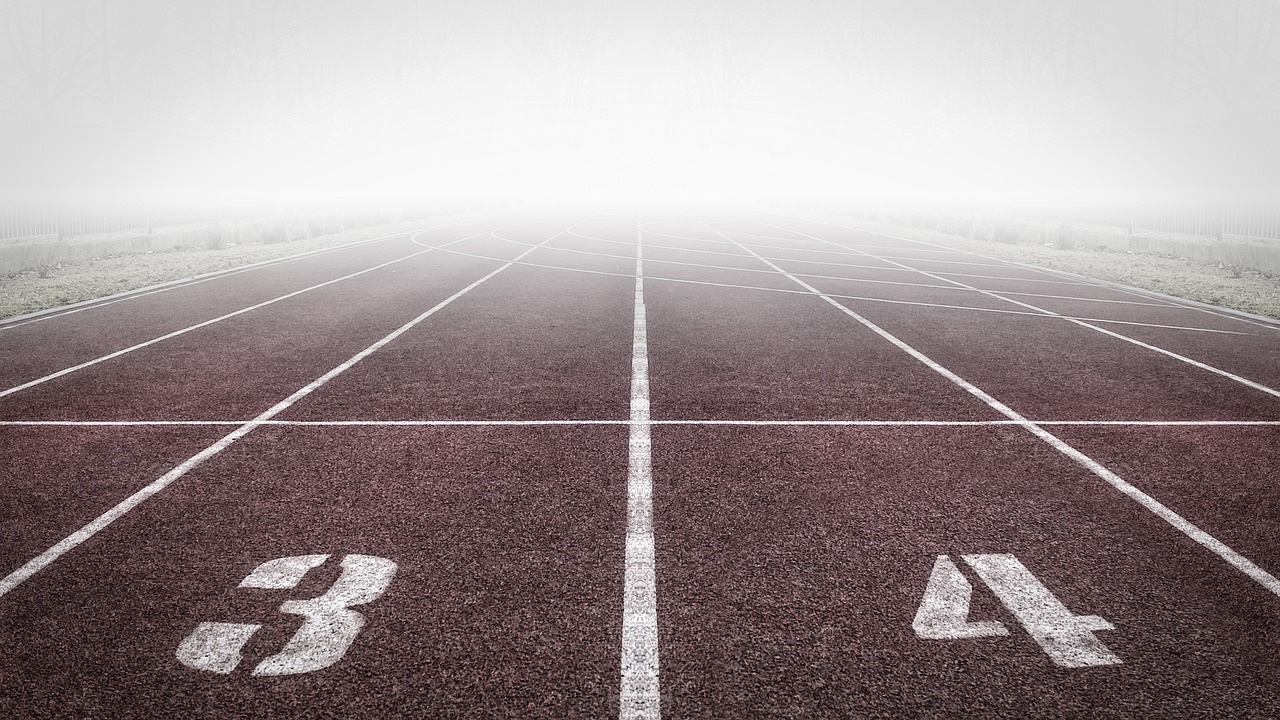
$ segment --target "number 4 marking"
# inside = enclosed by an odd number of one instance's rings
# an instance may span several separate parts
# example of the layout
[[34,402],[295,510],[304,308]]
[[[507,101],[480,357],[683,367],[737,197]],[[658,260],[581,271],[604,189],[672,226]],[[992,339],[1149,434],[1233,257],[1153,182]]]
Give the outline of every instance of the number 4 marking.
[[[1121,660],[1093,635],[1094,631],[1115,629],[1111,623],[1095,615],[1075,616],[1012,555],[1007,554],[963,555],[964,561],[971,567],[1057,665],[1070,668],[1120,664]],[[940,555],[936,560],[920,606],[912,625],[917,636],[926,639],[960,639],[1009,635],[1008,629],[998,621],[969,622],[967,616],[973,587],[947,555]]]
[[[384,593],[397,569],[395,562],[374,556],[351,554],[343,558],[341,576],[323,595],[306,600],[292,600],[282,603],[279,610],[284,613],[302,615],[306,621],[280,652],[260,662],[253,671],[254,675],[284,675],[310,672],[328,667],[341,659],[363,626],[366,618],[349,607],[372,602]],[[179,661],[191,668],[225,674],[230,673],[240,662],[242,648],[262,625],[237,623],[203,622],[183,640],[176,652]],[[240,583],[239,587],[282,589],[294,588],[311,569],[325,563],[329,555],[307,555],[273,559],[262,563]]]

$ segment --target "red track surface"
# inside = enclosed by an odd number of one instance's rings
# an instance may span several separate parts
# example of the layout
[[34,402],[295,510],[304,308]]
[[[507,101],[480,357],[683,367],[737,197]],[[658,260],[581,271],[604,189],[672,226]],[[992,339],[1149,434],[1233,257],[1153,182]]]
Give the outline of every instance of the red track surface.
[[[1280,717],[1280,700],[1280,326],[927,245],[779,214],[648,208],[502,216],[381,240],[0,328],[0,717],[619,717],[855,717]],[[932,592],[931,572],[948,561],[971,589],[967,623],[999,623],[1004,635],[936,640],[915,621]],[[1069,668],[1034,633],[1066,612],[1085,617],[1113,661]],[[1012,556],[1062,607],[1026,613],[985,574],[978,556]],[[300,660],[287,675],[254,673],[310,627],[330,661]],[[203,622],[259,626],[231,659],[196,643]],[[279,557],[330,556],[300,578],[253,580],[259,565]],[[314,621],[287,610],[358,585],[367,595]],[[383,587],[354,571],[362,555],[395,563]],[[656,627],[642,609],[646,568],[656,577]],[[645,549],[648,460],[652,451],[652,563]],[[637,238],[642,249],[642,312],[637,313]],[[364,616],[353,635],[341,612]],[[636,658],[657,652],[657,672]]]

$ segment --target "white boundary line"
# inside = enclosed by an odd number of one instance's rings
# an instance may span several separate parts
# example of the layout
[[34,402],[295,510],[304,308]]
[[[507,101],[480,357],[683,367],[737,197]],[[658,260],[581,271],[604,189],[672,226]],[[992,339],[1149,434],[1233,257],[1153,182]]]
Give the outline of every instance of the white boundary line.
[[[0,580],[0,596],[7,594],[26,580],[99,532],[140,504],[161,491],[196,467],[248,434],[345,371],[497,274],[513,265],[511,261],[468,285],[302,388],[142,488],[73,533]],[[548,242],[562,233],[557,233],[543,242]],[[534,251],[532,247],[516,259]]]
[[636,238],[633,342],[628,455],[627,516],[621,649],[619,720],[658,720],[660,716],[660,697],[656,584],[652,500],[651,448],[646,314],[643,293],[643,255],[641,231],[637,220]]
[[[1061,279],[1061,275],[1056,274],[1046,268],[1032,265],[1025,265],[1000,258],[970,251],[952,248],[925,241],[911,239],[839,224],[815,218],[774,211],[773,215],[781,215],[792,220],[798,220],[892,239],[918,245],[925,245],[932,249],[908,248],[913,251],[957,254],[970,256],[992,261],[996,267],[1017,268],[1029,271],[1036,274]],[[880,244],[860,243],[849,245],[823,240],[819,240],[844,248],[906,249],[896,244]],[[1076,284],[1097,286],[1095,279],[1085,276],[1075,276]],[[771,226],[789,233],[796,232],[779,226]],[[751,223],[770,225],[759,220],[750,220]],[[901,258],[910,259],[931,260],[928,258]],[[813,240],[812,236],[804,239]]]
[[[1149,350],[1162,354],[1173,359],[1226,378],[1274,397],[1280,398],[1280,390],[1270,387],[1227,371],[1159,347],[1098,326],[1077,318],[1063,315],[1034,305],[1001,295],[996,291],[991,291],[967,285],[959,281],[943,277],[939,274],[911,267],[892,260],[884,260],[929,277],[956,284],[958,286],[974,290],[984,295],[1042,313],[1046,316],[1062,319],[1074,324]],[[844,247],[830,241],[808,235],[799,231],[789,231],[840,247]],[[854,249],[856,253],[878,259],[882,259],[870,253]],[[756,221],[771,227],[778,227],[768,223]],[[707,227],[715,232],[720,231]],[[729,236],[720,233],[724,238]]]
[[[593,419],[504,420],[500,419],[474,420],[445,419],[369,420],[273,420],[262,421],[258,424],[288,427],[472,427],[631,425],[631,420]],[[934,420],[818,419],[650,419],[649,425],[732,426],[930,427],[980,427],[1019,424],[1013,420]],[[1211,427],[1280,427],[1280,420],[1031,420],[1039,426],[1058,426]],[[137,427],[182,426],[195,427],[238,426],[252,421],[240,420],[144,420],[134,421],[0,420],[0,427]]]
[[[1210,309],[1194,307],[1169,301],[1179,299],[1145,291],[1141,293],[1125,286],[1107,287],[1115,284],[1069,273],[1052,271],[1009,261],[1000,261],[1006,264],[1002,266],[992,265],[996,267],[1012,267],[1040,273],[1057,279],[1014,278],[1002,276],[956,273],[938,273],[942,275],[983,279],[1020,281],[1068,285],[1072,286],[1111,289],[1124,294],[1138,295],[1157,302],[1146,302],[1108,298],[1093,298],[1018,291],[999,291],[1002,295],[1023,296],[1070,301],[1144,306],[1179,309],[1213,313]],[[803,277],[807,277],[842,280],[847,282],[872,283],[953,290],[965,292],[977,292],[967,287],[958,286],[954,283],[939,285],[863,278],[819,275],[810,273],[796,273]],[[842,262],[787,258],[770,257],[771,261],[859,269],[878,270],[896,272],[918,272],[903,268]],[[675,246],[655,245],[650,243],[645,246],[651,250],[660,249],[691,253],[719,255],[736,258],[750,258],[745,254],[685,248]],[[660,233],[646,229],[647,233],[682,239],[727,244],[721,241],[713,241],[697,238]],[[713,265],[667,260],[656,260],[651,257],[648,262],[657,262],[706,267],[722,267]],[[563,248],[550,249],[629,259],[628,255],[624,256]],[[618,241],[572,233],[578,237],[607,243],[626,244]],[[762,246],[788,250],[796,249],[801,250],[805,249],[788,246]],[[926,252],[963,252],[943,248]],[[856,252],[838,253],[852,258]],[[852,249],[852,246],[837,245],[839,247]],[[743,268],[724,267],[724,269],[734,269],[743,270]],[[987,256],[977,255],[984,258],[998,260]],[[1107,320],[1097,320],[1103,322],[1120,322]],[[1183,300],[1186,304],[1195,302]],[[747,234],[734,231],[734,234]],[[875,247],[892,247],[890,246],[871,246]],[[1217,331],[1230,333],[1235,331]],[[1064,276],[1071,279],[1063,280]]]
[[113,294],[0,319],[0,331],[6,330],[45,320],[61,317],[171,290],[178,289],[275,265],[385,241],[484,220],[503,214],[506,210],[447,222],[442,224],[385,235],[302,252],[252,263],[176,279]]
[[1232,308],[1223,307],[1133,286],[1054,268],[1049,268],[987,255],[975,251],[952,248],[940,244],[842,224],[811,216],[807,217],[773,210],[773,214],[837,228],[875,235],[938,249],[937,251],[966,254],[1003,263],[1012,266],[1050,276],[1080,280],[1088,284],[1126,294],[1164,301],[1169,306],[1187,309],[1266,328],[1273,331],[1280,330],[1280,320]]
[[[497,230],[492,230],[472,235],[437,246],[422,246],[427,248],[374,266],[304,288],[186,327],[84,362],[0,391],[1,398],[98,364],[185,334],[193,331],[273,304],[407,260],[438,249],[486,235],[493,235]],[[505,262],[498,258],[486,258],[499,262]],[[415,238],[418,233],[414,233],[412,239],[417,245]]]
[[[1128,287],[1062,271],[1054,271],[1005,260],[969,253],[981,257],[1006,263],[1003,267],[1014,267],[1058,278],[1065,276],[1073,279],[1064,283],[1070,285],[1114,290],[1123,294],[1137,295],[1156,302],[1147,302],[1109,298],[1095,298],[1016,291],[998,291],[1003,295],[1023,296],[1082,302],[1131,305],[1178,309],[1208,312],[1216,308],[1209,306],[1203,308],[1170,302],[1176,300],[1186,303],[1197,304],[1192,301],[1165,296],[1149,291],[1138,291]],[[859,282],[887,284],[952,290],[962,292],[978,292],[966,287],[960,287],[953,283],[938,285],[898,281],[836,276],[826,276],[807,273],[796,273],[801,276]],[[899,272],[917,272],[901,268],[852,263],[769,257],[769,259],[781,262],[808,264],[861,269],[884,270]],[[693,249],[648,243],[646,247],[650,250],[663,249],[679,252],[720,255],[737,258],[750,258],[743,254]],[[1060,282],[999,276],[970,275],[951,273],[939,273],[966,277],[1002,280],[1028,280],[1032,282]],[[656,260],[650,256],[649,263],[657,262],[713,268],[744,269],[706,264],[667,260]],[[582,253],[631,260],[629,256],[565,248],[547,248],[553,250]],[[662,235],[682,239],[729,244],[722,241],[713,241],[685,236],[677,236],[644,229],[650,235]],[[620,241],[585,235],[574,232],[573,236],[589,240],[617,244],[628,244]],[[922,250],[922,252],[968,252],[943,248],[935,250]],[[840,247],[852,249],[852,246],[836,245]],[[851,257],[857,253],[843,253]],[[894,236],[887,236],[918,243]]]
[[[765,259],[761,260],[826,302],[966,391],[1069,458],[1073,460],[1169,524],[1189,538],[1217,555],[1223,560],[1252,579],[1272,594],[1280,598],[1280,580],[1262,568],[1141,490],[1126,481],[1102,465],[951,371],[934,361],[905,342],[808,284]],[[712,228],[708,228],[732,242],[732,238]]]
[[[1080,320],[1195,332],[1223,334],[1250,335],[1246,332],[1174,325],[1165,325],[1098,318],[1083,318],[1045,313],[940,303],[933,303],[830,293],[832,297],[870,302],[939,308],[953,310],[1018,315],[1029,317]],[[649,275],[650,280],[673,282],[739,289],[807,295],[804,291],[758,286],[723,283]],[[798,273],[799,277],[853,282],[876,283],[969,292],[969,288],[873,280],[863,280]],[[632,277],[626,273],[563,266],[543,263],[521,262],[520,265],[561,271]],[[689,265],[700,268],[755,273],[776,277],[776,272],[763,269],[749,269],[675,262],[679,265]],[[452,249],[440,248],[443,252],[472,258],[499,261],[503,259]],[[504,238],[498,238],[522,246],[524,243]],[[650,263],[657,262],[672,263],[675,261],[657,261],[650,259]],[[547,250],[565,250],[562,248],[543,248]],[[973,290],[979,295],[985,291]],[[619,257],[611,254],[605,257]]]

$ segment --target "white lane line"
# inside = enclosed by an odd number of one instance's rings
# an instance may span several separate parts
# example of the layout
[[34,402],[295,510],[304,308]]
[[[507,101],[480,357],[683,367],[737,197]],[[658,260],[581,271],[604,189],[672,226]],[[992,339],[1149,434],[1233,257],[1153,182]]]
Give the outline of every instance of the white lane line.
[[[963,292],[971,292],[967,289],[957,287],[951,284],[938,285],[886,280],[852,278],[797,273],[804,277],[839,280],[863,283],[873,283],[913,287],[922,287]],[[770,270],[757,268],[748,268],[682,261],[656,259],[649,257],[647,262],[691,267],[772,275],[777,274]],[[546,247],[547,252],[564,252],[631,261],[632,256],[560,247]],[[850,265],[842,263],[823,263],[872,269],[885,269],[902,272],[912,272],[898,268],[884,268],[879,266],[861,265]],[[750,255],[730,255],[744,260],[755,260]],[[506,240],[512,244],[529,245],[520,241]],[[562,267],[566,270],[575,270],[576,268]],[[648,249],[653,249],[654,245],[648,245]],[[725,253],[714,253],[720,255],[729,255]],[[461,254],[466,254],[459,251],[452,251]],[[588,236],[577,235],[584,238]]]
[[[766,256],[778,262],[799,263],[825,266],[907,273],[922,272],[911,268],[831,261]],[[949,284],[938,285],[875,279],[817,275],[803,272],[802,276],[865,283],[874,283],[966,291],[981,292],[967,287],[959,287],[953,282],[940,278]],[[1089,282],[1054,279],[1021,278],[961,273],[938,273],[944,275],[969,278],[1026,282],[1096,288],[1101,286]],[[1132,301],[1108,299],[1082,298],[1023,292],[1004,292],[1008,295],[1021,295],[1093,302],[1120,303],[1189,309],[1183,306],[1166,303],[1144,303]],[[718,255],[739,258],[751,257],[741,254],[653,244],[649,242],[646,246],[649,250],[662,249],[680,252]],[[750,269],[699,264],[650,258],[649,262],[661,262],[690,265],[700,267],[720,267],[727,270],[741,270],[752,273]],[[619,241],[577,235],[584,238],[619,244],[626,244]],[[851,252],[843,253],[833,251],[817,251],[853,257],[859,254]],[[795,249],[791,247],[752,245],[758,247],[788,250]],[[625,256],[598,253],[603,256],[630,259]],[[588,251],[574,250],[586,254],[593,254]],[[685,236],[669,236],[680,238]],[[1032,270],[1036,268],[1022,268]]]
[[[666,220],[644,223],[641,227],[642,231],[649,234],[681,240],[686,240],[720,246],[728,246],[731,244],[721,240],[711,238],[686,236],[652,229],[650,226],[665,222],[681,222],[678,220]],[[742,253],[732,253],[740,257]],[[656,247],[648,243],[647,247]],[[655,246],[658,247],[668,247],[666,246]]]
[[[953,283],[958,286],[971,289],[990,297],[1020,306],[1047,316],[1062,319],[1074,324],[1149,350],[1162,354],[1170,358],[1218,375],[1275,397],[1280,398],[1280,391],[1244,377],[1159,347],[1092,324],[1095,320],[1087,320],[1063,315],[1034,305],[1001,295],[997,292],[974,287],[931,272],[912,267],[890,260],[885,260],[926,276]],[[855,251],[875,258],[876,256],[860,251]],[[833,244],[829,241],[814,237],[817,240]]]
[[1226,562],[1254,580],[1271,593],[1280,598],[1280,580],[1262,568],[1141,490],[1126,481],[1102,465],[951,371],[931,359],[908,344],[817,289],[765,259],[761,260],[826,302],[949,380],[1091,472],[1194,541],[1217,555]]
[[408,236],[412,236],[453,226],[477,222],[486,217],[490,217],[503,213],[490,213],[480,218],[466,218],[423,228],[396,233],[293,254],[227,269],[213,271],[105,296],[0,320],[0,331],[6,330],[37,322],[95,309],[122,302],[190,286],[294,261]]
[[[263,425],[302,427],[474,427],[628,425],[632,420],[591,419],[495,420],[431,420],[419,419],[397,420],[273,420],[259,422]],[[978,427],[1019,424],[1013,420],[922,420],[831,419],[809,420],[784,419],[650,419],[649,425],[812,426],[891,427],[925,426],[930,427]],[[1280,420],[1031,420],[1037,425],[1070,426],[1204,427],[1220,427],[1280,426]],[[75,427],[238,426],[252,421],[246,420],[149,420],[125,421],[2,420],[0,427]]]
[[[67,368],[7,389],[0,391],[1,398],[98,364],[243,314],[346,280],[440,249],[485,235],[491,235],[494,231],[488,231],[472,235],[437,246],[423,246],[427,248],[387,262],[282,295],[163,335]],[[416,235],[412,239],[417,244]],[[498,258],[489,258],[500,262]]]
[[1280,331],[1280,321],[1227,308],[1223,308],[1185,298],[1180,298],[1149,290],[1131,287],[1114,281],[1104,280],[1066,271],[1040,267],[1029,264],[986,255],[970,250],[959,250],[938,244],[840,224],[824,220],[793,215],[786,215],[794,220],[802,220],[822,225],[871,234],[939,249],[938,252],[957,252],[999,262],[1015,267],[1052,277],[1067,277],[1082,280],[1096,287],[1111,290],[1133,296],[1164,301],[1167,306],[1196,311],[1235,321],[1266,328],[1272,331]]
[[[1003,295],[1023,296],[1083,302],[1144,306],[1214,313],[1205,309],[1172,302],[1165,300],[1154,302],[1108,298],[1095,298],[1025,292],[1001,291]],[[817,275],[809,273],[796,273],[803,277],[844,280],[852,282],[863,282],[954,290],[962,292],[974,292],[968,288],[959,287],[954,284],[938,285],[897,281]],[[897,272],[915,272],[901,268],[832,261],[804,260],[765,256],[774,261],[840,267],[885,270]],[[960,251],[944,248],[934,250],[922,250],[922,252],[959,252],[1004,263],[1004,267],[1010,267],[1027,270],[1057,278],[1063,276],[1044,269],[994,258],[967,251]],[[1160,299],[1128,289],[1118,289],[1105,286],[1084,277],[1077,281],[1060,281],[1065,284],[1110,290],[1118,293],[1155,300]],[[646,245],[649,249],[660,248],[678,251],[722,255],[737,258],[750,257],[739,253],[730,253],[690,249],[681,247],[655,245],[651,243]],[[968,275],[955,274],[961,277],[996,279],[1017,279],[1000,276]],[[624,244],[620,242],[603,238],[588,238],[605,242]],[[671,237],[695,240],[702,239],[682,236],[667,235]],[[649,262],[676,262],[650,259]],[[627,257],[606,254],[599,253],[604,256],[615,257]],[[664,234],[645,230],[651,234]],[[837,245],[841,247],[861,247],[855,246]],[[714,241],[720,244],[728,244],[721,241]],[[1267,325],[1274,330],[1276,325]],[[718,267],[710,264],[704,267]],[[1230,318],[1237,320],[1245,321],[1241,318]],[[883,246],[865,246],[869,247],[885,247]],[[856,256],[853,252],[848,256]],[[693,263],[682,264],[697,265]]]
[[[944,263],[1006,269],[1012,269],[1008,264],[997,262],[977,262],[970,260],[951,260],[936,258],[883,255],[866,252],[884,260],[911,260],[925,262]],[[783,249],[801,252],[847,255],[838,251],[821,250],[809,247],[765,245],[753,242],[745,244],[749,247]],[[808,238],[791,238],[761,235],[740,231],[728,230],[735,236],[743,236],[785,241],[805,240],[811,242],[816,242]],[[854,245],[839,243],[833,243],[838,247],[864,251],[864,247],[885,250],[901,250],[897,247],[881,245]],[[708,227],[713,227],[719,223],[708,223]],[[801,262],[808,262],[800,259],[792,259]]]
[[[1025,278],[954,272],[938,272],[939,275],[1003,281],[1011,281],[1079,287],[1100,288],[1098,284],[1089,282],[1059,279]],[[912,268],[908,268],[833,261],[796,258],[782,258],[770,255],[771,259],[781,262],[799,263],[839,267],[876,270],[890,272],[922,272]],[[737,253],[728,253],[649,244],[650,249],[656,248],[685,252],[722,255],[738,258],[746,257]],[[853,257],[870,254],[863,252],[811,251],[815,252],[829,252],[847,257]],[[753,248],[785,250],[798,249],[791,247],[751,244]],[[1177,307],[1186,307],[1170,304],[1160,306]],[[844,247],[854,250],[853,246],[836,245]],[[862,280],[854,278],[841,278],[848,280]],[[1034,293],[1007,293],[1034,295]],[[1034,271],[1036,268],[1019,268]],[[1072,298],[1084,300],[1088,298]]]
[[[830,293],[831,297],[870,302],[939,308],[943,309],[1016,315],[1029,317],[1080,320],[1206,333],[1248,335],[1252,333],[1187,326],[1166,325],[1097,318],[1083,318],[1039,312],[1023,311],[939,303],[932,303]],[[649,275],[650,280],[673,282],[719,287],[807,295],[804,291],[705,281]],[[623,273],[530,262],[517,263],[526,266],[562,271],[630,277],[630,275]],[[777,276],[776,272],[769,270],[736,268],[686,263],[674,263],[710,269],[749,272]],[[460,256],[503,262],[501,258],[440,247],[443,252]],[[853,282],[868,282],[962,291],[967,289],[942,286],[872,280]],[[799,277],[847,280],[843,278],[796,273]],[[560,248],[544,248],[550,250],[556,250]],[[672,262],[648,260],[651,262]]]
[[[889,272],[904,272],[925,273],[926,271],[904,266],[900,263],[849,246],[837,245],[839,247],[846,247],[855,252],[839,253],[849,256],[863,256],[899,265],[899,267],[865,265],[856,263],[810,260],[799,258],[779,258],[771,253],[772,258],[780,262],[803,263],[871,269]],[[1097,286],[1087,282],[1036,278],[1027,278],[947,271],[937,271],[931,274],[941,279],[946,276],[1014,282],[1019,282],[1096,288]],[[755,249],[789,249],[773,246],[764,246],[752,244],[745,246]]]
[[637,222],[632,368],[627,492],[628,496],[621,651],[619,720],[657,720],[660,716],[660,700],[656,584],[652,506],[651,446],[646,319],[643,291],[643,257],[641,231]]
[[[128,497],[90,522],[0,580],[0,597],[8,593],[32,576],[104,529],[112,523],[198,466],[316,390],[462,296],[514,264],[509,262],[468,285],[331,370],[233,431]],[[557,237],[558,233],[544,242]]]

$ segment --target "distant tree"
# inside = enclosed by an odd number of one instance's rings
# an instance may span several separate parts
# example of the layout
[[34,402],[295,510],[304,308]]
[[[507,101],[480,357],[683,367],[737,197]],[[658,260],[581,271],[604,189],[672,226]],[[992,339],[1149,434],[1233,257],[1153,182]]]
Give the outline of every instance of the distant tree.
[[675,21],[669,24],[668,37],[683,58],[691,87],[693,100],[705,119],[704,129],[713,135],[732,134],[738,129],[737,118],[757,79],[760,68],[767,58],[778,27],[777,19],[771,11],[777,6],[760,0],[695,0],[670,5]]
[[69,100],[88,101],[92,104],[108,104],[111,78],[103,61],[108,51],[107,45],[104,1],[74,0],[2,0],[0,4],[0,92],[7,109],[49,116],[57,114]]
[[595,62],[611,35],[601,5],[590,0],[526,0],[512,5],[508,18],[510,23],[509,43],[518,64],[525,71],[524,82],[533,99],[532,107],[542,115],[543,124],[529,123],[524,126],[530,130],[556,128],[554,136],[563,139],[570,137],[586,123],[590,107],[588,91]]
[[1234,119],[1242,115],[1280,111],[1280,4],[1272,0],[1190,0],[1175,5],[1185,17],[1186,39],[1179,44],[1179,79],[1175,101],[1182,103],[1211,101],[1223,118]]

